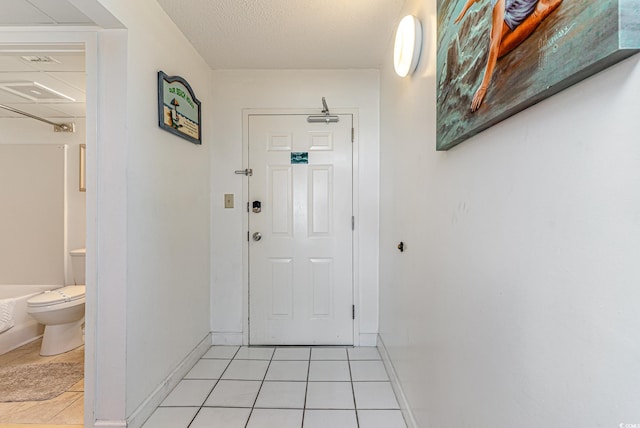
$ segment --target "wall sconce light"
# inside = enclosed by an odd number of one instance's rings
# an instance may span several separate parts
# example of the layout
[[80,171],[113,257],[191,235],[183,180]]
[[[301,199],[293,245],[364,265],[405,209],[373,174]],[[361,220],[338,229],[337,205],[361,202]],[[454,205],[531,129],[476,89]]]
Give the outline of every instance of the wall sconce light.
[[410,74],[415,70],[419,60],[422,46],[422,26],[419,20],[414,15],[407,15],[399,23],[396,33],[394,49],[394,64],[395,72],[401,77],[405,77]]

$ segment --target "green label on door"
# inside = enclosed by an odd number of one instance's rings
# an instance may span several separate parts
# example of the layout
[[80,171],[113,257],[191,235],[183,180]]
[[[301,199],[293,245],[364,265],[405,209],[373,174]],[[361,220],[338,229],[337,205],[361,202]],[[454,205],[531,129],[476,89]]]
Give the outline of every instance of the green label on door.
[[308,152],[291,152],[291,164],[308,164]]

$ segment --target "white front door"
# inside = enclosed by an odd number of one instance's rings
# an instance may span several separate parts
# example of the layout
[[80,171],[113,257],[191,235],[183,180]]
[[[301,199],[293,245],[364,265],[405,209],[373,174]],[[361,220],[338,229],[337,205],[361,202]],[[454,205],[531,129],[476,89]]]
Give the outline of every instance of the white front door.
[[254,171],[249,181],[249,344],[353,344],[352,213],[352,114],[339,115],[339,123],[307,123],[307,115],[248,115],[249,166]]

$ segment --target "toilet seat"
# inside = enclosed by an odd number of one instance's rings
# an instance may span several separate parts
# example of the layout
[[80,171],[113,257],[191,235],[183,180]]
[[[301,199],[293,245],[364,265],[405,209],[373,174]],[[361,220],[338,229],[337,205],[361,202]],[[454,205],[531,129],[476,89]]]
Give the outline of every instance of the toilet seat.
[[[74,302],[81,299],[84,301],[85,295],[85,286],[79,286],[67,286],[52,290],[46,291],[38,295],[31,298],[27,301],[27,306],[30,308],[35,308],[44,307],[66,303]],[[69,306],[68,304],[63,306]]]

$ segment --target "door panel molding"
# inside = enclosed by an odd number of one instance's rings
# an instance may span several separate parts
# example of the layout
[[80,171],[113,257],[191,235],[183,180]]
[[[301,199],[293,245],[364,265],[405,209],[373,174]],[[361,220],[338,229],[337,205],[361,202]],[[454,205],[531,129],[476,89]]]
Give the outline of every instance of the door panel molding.
[[[359,189],[359,156],[358,109],[336,109],[334,114],[351,116],[354,129],[352,143],[352,194],[351,209],[356,220],[352,235],[352,285],[353,295],[352,300],[356,307],[356,315],[353,325],[353,344],[357,346],[360,342],[360,326],[358,312],[360,306],[359,273],[359,230],[358,225],[359,213],[358,209]],[[303,115],[317,114],[317,110],[309,109],[284,109],[280,110],[250,109],[243,109],[243,163],[242,168],[249,168],[249,117],[256,115],[262,116]],[[249,314],[250,310],[249,285],[249,240],[243,240],[243,331],[242,336],[244,345],[249,345]],[[317,132],[309,135],[309,151],[315,151],[320,152],[330,150],[333,145],[333,134],[326,132]],[[288,136],[286,132],[275,132],[272,136],[279,140],[275,143],[264,142],[270,144],[273,149],[282,151],[289,150]],[[244,204],[249,203],[249,189],[248,180],[242,175],[243,185],[242,199]],[[249,213],[244,210],[242,222],[244,230],[243,235],[246,234],[249,221]]]

